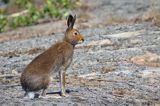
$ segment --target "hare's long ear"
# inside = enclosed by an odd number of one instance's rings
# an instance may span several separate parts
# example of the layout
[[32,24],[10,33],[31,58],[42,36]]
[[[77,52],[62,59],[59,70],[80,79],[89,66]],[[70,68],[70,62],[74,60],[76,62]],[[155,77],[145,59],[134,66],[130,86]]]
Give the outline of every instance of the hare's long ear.
[[73,28],[76,18],[76,14],[74,17],[71,15],[69,15],[68,18],[67,22],[68,28]]

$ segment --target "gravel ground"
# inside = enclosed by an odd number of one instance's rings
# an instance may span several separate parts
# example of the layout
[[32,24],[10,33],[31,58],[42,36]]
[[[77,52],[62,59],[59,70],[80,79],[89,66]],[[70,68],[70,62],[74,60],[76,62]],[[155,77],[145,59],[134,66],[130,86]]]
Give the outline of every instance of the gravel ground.
[[[44,106],[42,105],[51,106],[99,106],[160,106],[160,34],[160,27],[155,26],[152,22],[142,22],[140,23],[131,23],[106,26],[105,23],[103,27],[97,28],[86,28],[80,31],[85,37],[85,43],[76,46],[73,61],[67,72],[67,91],[69,95],[68,97],[61,97],[55,92],[59,92],[59,83],[56,73],[54,79],[48,90],[48,98],[37,98],[33,100],[29,100],[23,99],[24,92],[21,87],[19,81],[19,77],[22,71],[31,60],[44,51],[50,46],[63,38],[63,33],[57,33],[46,36],[25,37],[24,39],[13,39],[0,42],[0,105],[5,106],[11,105],[12,106]],[[103,0],[100,2],[93,2],[85,3],[94,6],[86,12],[92,11],[91,16],[96,15],[90,19],[94,19],[87,22],[86,23],[90,25],[91,23],[102,24],[96,20],[104,20],[106,15],[110,13],[103,14],[102,10],[108,10],[108,8],[118,16],[124,13],[128,18],[141,15],[151,6],[150,0],[140,0],[135,2],[134,0],[121,0],[119,1],[115,0],[111,1],[107,0]],[[9,37],[15,34],[11,31],[0,35],[0,37],[6,36]],[[95,10],[94,8],[99,8]]]
[[[28,39],[19,41],[13,41],[5,42],[1,43],[0,53],[1,63],[0,67],[2,75],[9,75],[1,78],[0,103],[4,105],[31,105],[35,106],[42,105],[105,105],[147,105],[151,106],[160,103],[160,71],[160,67],[151,67],[144,65],[140,65],[133,63],[131,59],[137,56],[141,56],[149,52],[150,53],[160,55],[160,37],[159,39],[160,32],[160,28],[154,26],[150,23],[143,23],[141,24],[119,25],[115,25],[103,28],[100,28],[81,30],[81,33],[85,36],[85,40],[84,44],[79,45],[76,47],[73,61],[70,67],[67,72],[67,87],[70,92],[68,97],[58,98],[59,96],[56,94],[48,94],[52,98],[44,99],[27,100],[21,99],[24,93],[19,84],[19,74],[23,69],[33,58],[53,44],[58,40],[62,38],[63,34],[57,34],[49,36],[37,38]],[[58,82],[55,74],[55,79],[49,88],[48,93],[55,92],[59,91],[58,86]],[[15,76],[8,76],[13,75]]]

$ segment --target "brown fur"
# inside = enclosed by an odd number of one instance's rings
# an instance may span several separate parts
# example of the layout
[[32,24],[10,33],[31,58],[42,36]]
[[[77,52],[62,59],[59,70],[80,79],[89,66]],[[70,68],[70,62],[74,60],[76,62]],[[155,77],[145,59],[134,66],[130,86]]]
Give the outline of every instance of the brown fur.
[[[63,41],[55,44],[53,45],[47,50],[35,58],[24,70],[21,76],[21,83],[22,87],[26,92],[37,91],[43,89],[43,91],[42,95],[45,95],[45,91],[48,87],[49,84],[51,80],[52,75],[56,72],[59,72],[60,76],[61,88],[61,94],[64,95],[65,95],[65,73],[70,64],[72,60],[73,54],[73,52],[75,45],[79,43],[84,41],[84,39],[77,30],[73,28],[73,27],[76,17],[74,17],[70,15],[68,19],[68,27],[66,31],[65,36]],[[62,70],[60,69],[62,66]]]

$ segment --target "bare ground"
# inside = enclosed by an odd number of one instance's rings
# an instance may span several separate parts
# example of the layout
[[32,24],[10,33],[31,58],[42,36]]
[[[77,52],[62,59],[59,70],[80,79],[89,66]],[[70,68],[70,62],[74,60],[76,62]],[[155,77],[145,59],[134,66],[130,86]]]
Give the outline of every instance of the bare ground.
[[[85,42],[82,44],[77,46],[75,50],[73,62],[67,72],[67,91],[69,95],[68,97],[61,97],[55,93],[59,91],[58,85],[59,86],[58,80],[56,75],[54,76],[54,80],[50,85],[47,95],[51,97],[45,99],[39,98],[32,100],[27,100],[23,99],[24,92],[19,83],[19,77],[24,68],[30,61],[64,36],[62,33],[54,33],[57,31],[55,27],[50,26],[57,23],[48,23],[41,25],[17,29],[17,30],[1,34],[0,35],[0,82],[0,104],[3,106],[13,105],[14,106],[37,106],[42,105],[51,106],[55,105],[56,106],[66,105],[73,106],[81,105],[86,106],[90,105],[95,106],[134,106],[160,106],[160,35],[160,28],[156,26],[151,22],[143,22],[137,23],[131,22],[120,24],[111,25],[107,26],[109,23],[101,23],[105,16],[109,16],[107,11],[102,17],[100,13],[104,13],[109,8],[111,12],[118,13],[113,15],[119,16],[123,13],[127,16],[126,20],[133,20],[128,17],[138,16],[138,18],[142,16],[145,10],[149,9],[152,3],[148,0],[145,1],[123,0],[116,2],[116,0],[110,1],[104,0],[100,2],[87,3],[83,8],[92,13],[88,16],[90,20],[86,22],[83,20],[78,22],[80,25],[76,27],[83,29],[79,31],[85,36]],[[66,21],[59,22],[61,23],[57,29],[61,32]],[[82,10],[77,10],[80,15]],[[18,38],[16,33],[20,33]],[[92,8],[87,7],[90,4]],[[28,37],[24,35],[28,33]],[[121,13],[117,12],[121,10]],[[94,9],[100,7],[96,10]],[[100,22],[96,20],[101,20]]]

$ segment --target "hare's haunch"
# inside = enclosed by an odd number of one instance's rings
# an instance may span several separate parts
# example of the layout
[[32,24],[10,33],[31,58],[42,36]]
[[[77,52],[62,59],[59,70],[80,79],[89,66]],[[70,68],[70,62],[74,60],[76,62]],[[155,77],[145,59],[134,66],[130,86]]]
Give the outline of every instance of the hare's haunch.
[[53,45],[47,50],[45,51],[41,54],[36,57],[23,71],[20,79],[22,87],[25,91],[25,96],[31,98],[29,99],[33,99],[34,97],[34,92],[40,90],[42,90],[42,96],[45,96],[46,94],[46,89],[48,88],[50,81],[51,83],[52,74],[56,72],[60,73],[59,74],[60,83],[61,87],[61,95],[64,96],[65,96],[65,74],[67,69],[71,63],[73,55],[74,48],[76,44],[82,43],[84,40],[83,36],[80,34],[78,30],[73,28],[76,18],[76,16],[69,15],[67,22],[68,27],[65,33],[65,36],[62,42],[59,42]]

